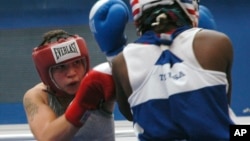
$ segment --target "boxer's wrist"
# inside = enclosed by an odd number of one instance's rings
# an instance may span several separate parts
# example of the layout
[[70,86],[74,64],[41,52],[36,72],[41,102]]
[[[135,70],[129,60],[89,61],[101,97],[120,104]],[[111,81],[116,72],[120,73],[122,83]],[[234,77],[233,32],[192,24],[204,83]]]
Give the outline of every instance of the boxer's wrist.
[[65,113],[65,116],[68,121],[76,127],[81,127],[83,125],[90,115],[90,112],[77,102],[73,100],[67,109]]

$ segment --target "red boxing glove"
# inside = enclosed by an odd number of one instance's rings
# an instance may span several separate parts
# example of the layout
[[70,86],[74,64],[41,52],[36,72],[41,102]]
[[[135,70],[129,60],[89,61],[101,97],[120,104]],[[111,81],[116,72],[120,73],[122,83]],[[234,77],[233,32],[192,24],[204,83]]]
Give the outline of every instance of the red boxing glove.
[[75,97],[67,109],[65,113],[65,116],[67,120],[77,127],[81,127],[90,115],[90,110],[94,110],[99,108],[100,102],[105,101],[114,100],[115,96],[115,88],[112,76],[110,67],[108,63],[104,63],[100,65],[89,71],[88,73],[83,79],[79,88],[78,92],[77,92]]

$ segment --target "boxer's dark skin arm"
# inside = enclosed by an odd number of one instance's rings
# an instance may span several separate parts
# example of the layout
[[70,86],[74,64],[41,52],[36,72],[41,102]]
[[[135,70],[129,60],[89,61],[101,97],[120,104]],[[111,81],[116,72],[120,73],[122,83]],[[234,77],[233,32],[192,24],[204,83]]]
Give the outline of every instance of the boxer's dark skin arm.
[[230,40],[225,34],[212,30],[202,30],[196,34],[195,39],[193,43],[193,47],[195,55],[197,59],[202,67],[203,68],[207,70],[211,70],[223,72],[227,75],[227,79],[229,84],[228,95],[228,101],[230,105],[231,99],[231,90],[232,86],[231,77],[231,71],[233,60],[233,50],[232,45]]
[[127,120],[132,121],[133,121],[133,119],[129,103],[128,102],[128,98],[132,93],[132,89],[129,82],[128,74],[125,60],[122,53],[120,53],[112,62],[112,73],[116,88],[116,95],[117,101],[119,108],[120,112],[124,115]]

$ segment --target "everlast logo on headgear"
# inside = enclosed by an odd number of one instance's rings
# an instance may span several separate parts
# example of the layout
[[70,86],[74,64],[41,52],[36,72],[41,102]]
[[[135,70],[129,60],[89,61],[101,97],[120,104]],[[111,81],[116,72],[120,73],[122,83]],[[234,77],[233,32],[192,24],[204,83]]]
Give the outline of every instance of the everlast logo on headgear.
[[52,47],[51,48],[52,53],[54,57],[55,62],[58,63],[62,62],[69,59],[77,57],[81,55],[80,52],[77,42],[75,40],[71,40],[69,41],[55,45]]

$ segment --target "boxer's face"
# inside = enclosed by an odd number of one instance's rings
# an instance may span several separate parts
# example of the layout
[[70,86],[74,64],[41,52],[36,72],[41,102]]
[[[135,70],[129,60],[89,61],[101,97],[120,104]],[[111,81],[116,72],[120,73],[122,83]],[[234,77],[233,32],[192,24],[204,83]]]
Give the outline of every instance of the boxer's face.
[[57,64],[51,68],[51,74],[53,79],[57,86],[62,90],[71,95],[75,94],[77,91],[81,81],[85,74],[86,69],[85,71],[84,63],[83,59],[77,59],[79,60],[74,60],[69,62]]

